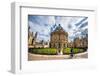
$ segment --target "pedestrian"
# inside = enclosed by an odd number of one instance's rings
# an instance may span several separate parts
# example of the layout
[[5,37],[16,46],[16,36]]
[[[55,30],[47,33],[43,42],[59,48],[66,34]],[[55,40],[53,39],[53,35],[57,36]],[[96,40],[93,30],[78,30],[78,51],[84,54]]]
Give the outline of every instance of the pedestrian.
[[73,58],[73,48],[71,48],[70,53],[71,58]]

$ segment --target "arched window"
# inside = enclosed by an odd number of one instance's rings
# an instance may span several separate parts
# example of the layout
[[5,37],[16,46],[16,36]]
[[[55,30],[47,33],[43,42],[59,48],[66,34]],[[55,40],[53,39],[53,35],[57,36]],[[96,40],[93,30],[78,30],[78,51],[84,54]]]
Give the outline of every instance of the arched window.
[[66,48],[66,44],[64,44],[64,48]]
[[58,48],[60,48],[60,43],[58,43]]

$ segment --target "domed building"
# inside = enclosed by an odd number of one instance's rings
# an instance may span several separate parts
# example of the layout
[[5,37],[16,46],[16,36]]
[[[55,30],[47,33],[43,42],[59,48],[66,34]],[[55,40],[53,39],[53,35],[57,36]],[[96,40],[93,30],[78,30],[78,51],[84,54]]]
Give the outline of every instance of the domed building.
[[66,32],[65,31],[61,26],[60,23],[53,32],[51,32],[50,44],[50,48],[56,48],[57,50],[58,55],[59,54],[63,54],[63,49],[67,47],[68,43],[68,33]]

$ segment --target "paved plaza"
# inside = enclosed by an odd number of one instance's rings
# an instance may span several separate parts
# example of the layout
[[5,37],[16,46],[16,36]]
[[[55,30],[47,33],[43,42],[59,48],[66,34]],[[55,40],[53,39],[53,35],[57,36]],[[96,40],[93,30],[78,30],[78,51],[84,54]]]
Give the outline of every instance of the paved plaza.
[[29,61],[36,60],[53,60],[66,59],[77,59],[84,58],[88,58],[88,53],[86,52],[82,53],[76,54],[72,57],[69,56],[71,55],[44,55],[34,54],[28,53],[28,59]]

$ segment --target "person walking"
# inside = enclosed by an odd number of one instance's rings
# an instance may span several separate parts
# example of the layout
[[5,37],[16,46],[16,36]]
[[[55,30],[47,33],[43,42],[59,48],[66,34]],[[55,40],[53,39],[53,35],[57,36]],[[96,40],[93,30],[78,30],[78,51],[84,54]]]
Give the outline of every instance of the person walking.
[[70,53],[70,57],[73,58],[73,48],[71,48]]

